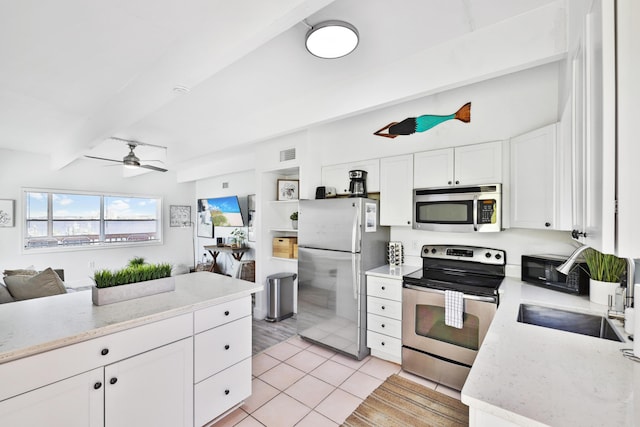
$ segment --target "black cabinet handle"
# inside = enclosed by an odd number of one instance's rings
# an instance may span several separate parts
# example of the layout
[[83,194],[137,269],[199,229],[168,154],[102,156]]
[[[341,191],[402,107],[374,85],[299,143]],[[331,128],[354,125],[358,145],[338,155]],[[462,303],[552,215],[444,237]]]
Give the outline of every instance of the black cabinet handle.
[[545,227],[550,227],[551,225],[551,223],[547,222],[545,222]]
[[229,350],[230,346],[228,344],[224,346],[225,350]]
[[572,238],[577,239],[581,236],[585,237],[585,238],[587,237],[587,233],[586,232],[582,232],[578,230],[574,229],[571,233]]
[[106,355],[109,353],[109,349],[107,348],[103,348],[101,351],[101,355],[105,356]]
[[410,225],[411,223],[411,221],[407,221],[407,225]]
[[448,185],[451,185],[452,183],[452,181],[448,181]]
[[385,346],[385,342],[381,342],[381,345],[384,346]]
[[94,384],[94,389],[97,390],[101,388],[102,384],[101,382],[97,382],[95,383]]
[[454,182],[457,184],[461,183],[457,180]]
[[224,391],[225,395],[229,395],[230,391],[231,390],[227,389]]
[[385,324],[381,324],[381,327],[384,328],[385,328]]
[[381,306],[381,309],[384,310],[385,308],[385,306]]
[[118,379],[115,377],[114,377],[110,379],[110,384],[112,384],[112,385],[117,383]]
[[383,286],[380,288],[384,291],[385,290],[385,286]]
[[224,315],[227,316],[231,313],[227,310],[227,311],[224,312]]

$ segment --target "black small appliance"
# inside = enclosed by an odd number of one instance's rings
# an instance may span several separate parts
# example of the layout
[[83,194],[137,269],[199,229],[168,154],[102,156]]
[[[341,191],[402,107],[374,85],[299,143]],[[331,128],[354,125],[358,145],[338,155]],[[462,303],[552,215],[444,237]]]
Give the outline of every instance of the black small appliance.
[[589,278],[587,263],[576,263],[568,275],[564,275],[555,269],[567,260],[567,256],[555,255],[522,255],[521,266],[521,280],[535,285],[562,292],[580,295],[587,295],[589,292]]
[[368,197],[366,186],[367,171],[361,170],[349,170],[350,185],[349,187],[350,197]]
[[325,199],[326,197],[326,187],[324,186],[320,186],[316,188],[316,192],[315,199]]

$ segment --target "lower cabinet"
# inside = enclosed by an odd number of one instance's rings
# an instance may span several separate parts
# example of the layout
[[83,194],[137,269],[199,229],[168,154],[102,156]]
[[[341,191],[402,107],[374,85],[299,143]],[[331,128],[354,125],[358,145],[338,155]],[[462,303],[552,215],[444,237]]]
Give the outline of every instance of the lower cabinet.
[[0,365],[0,426],[27,427],[42,425],[73,427],[93,427],[150,426],[157,427],[202,426],[241,403],[251,395],[251,296],[243,297],[178,316],[5,363]]
[[371,350],[371,354],[376,357],[397,363],[401,363],[401,352],[402,348],[401,339],[402,293],[402,280],[368,275],[367,280],[367,345]]

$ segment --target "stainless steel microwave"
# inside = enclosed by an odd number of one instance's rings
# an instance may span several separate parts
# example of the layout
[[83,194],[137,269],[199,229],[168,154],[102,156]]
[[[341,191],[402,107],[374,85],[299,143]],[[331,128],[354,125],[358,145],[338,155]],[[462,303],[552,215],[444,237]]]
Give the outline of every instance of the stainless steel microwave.
[[414,190],[413,228],[421,230],[453,232],[501,232],[502,223],[501,184],[474,186],[418,189]]

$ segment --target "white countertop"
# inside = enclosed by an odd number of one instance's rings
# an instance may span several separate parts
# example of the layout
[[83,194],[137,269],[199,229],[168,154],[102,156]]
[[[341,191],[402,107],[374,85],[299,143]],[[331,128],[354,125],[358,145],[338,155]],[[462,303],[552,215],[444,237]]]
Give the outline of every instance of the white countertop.
[[4,304],[0,305],[0,363],[6,362],[145,324],[182,314],[242,297],[263,290],[262,285],[208,272],[198,272],[175,277],[176,291],[163,293],[118,303],[100,306],[93,305],[90,290]]
[[403,276],[414,272],[420,269],[420,266],[412,266],[408,265],[392,266],[387,264],[365,272],[369,275],[382,277],[396,279],[402,279]]
[[[508,420],[519,425],[582,426],[640,426],[640,364],[623,357],[619,349],[632,347],[632,341],[622,343],[516,322],[519,303],[533,303],[584,312],[605,313],[607,307],[590,303],[588,297],[578,297],[533,286],[508,277],[501,287],[500,305],[461,393],[463,402],[471,407]],[[626,338],[619,321],[612,320],[613,324],[620,327],[618,331]]]

